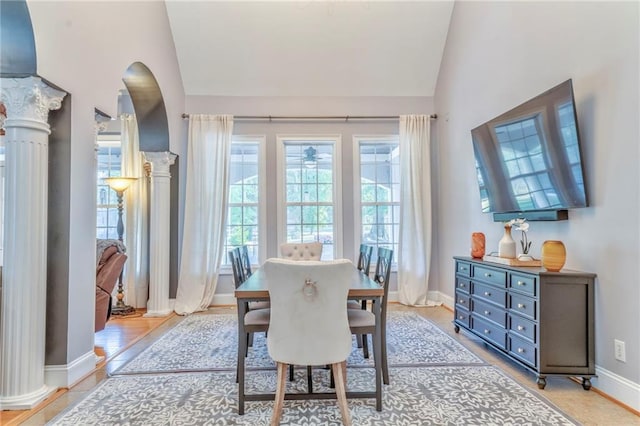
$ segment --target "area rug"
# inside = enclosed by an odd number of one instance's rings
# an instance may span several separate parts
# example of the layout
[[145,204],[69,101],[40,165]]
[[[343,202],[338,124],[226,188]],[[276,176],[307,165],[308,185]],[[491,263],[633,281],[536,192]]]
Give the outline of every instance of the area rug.
[[[537,394],[524,388],[494,366],[478,366],[400,367],[391,369],[393,380],[383,390],[383,411],[376,412],[374,399],[348,399],[353,425],[522,425],[574,425],[578,424]],[[82,425],[268,425],[273,408],[273,401],[245,403],[245,415],[237,415],[237,386],[234,372],[201,372],[112,377],[106,380],[84,399],[49,422],[51,426]],[[281,425],[329,426],[342,424],[336,400],[315,400],[293,401],[286,400]],[[247,374],[247,393],[274,392],[276,383],[276,371],[258,370]],[[372,369],[348,368],[348,390],[372,390],[374,381]],[[329,373],[325,370],[314,370],[314,391],[327,391]],[[306,392],[306,377],[301,370],[294,381],[288,384],[287,392]]]
[[[235,370],[237,361],[237,316],[229,314],[197,314],[188,316],[156,342],[118,370],[113,374],[138,374],[143,373]],[[484,364],[482,360],[431,322],[413,312],[391,311],[387,317],[387,348],[389,366],[420,365],[457,365]],[[254,342],[246,359],[247,369],[276,368],[268,354],[264,333],[259,333],[254,336]],[[347,362],[349,366],[373,366],[373,360],[364,358],[362,350],[356,347],[354,338],[354,348]]]

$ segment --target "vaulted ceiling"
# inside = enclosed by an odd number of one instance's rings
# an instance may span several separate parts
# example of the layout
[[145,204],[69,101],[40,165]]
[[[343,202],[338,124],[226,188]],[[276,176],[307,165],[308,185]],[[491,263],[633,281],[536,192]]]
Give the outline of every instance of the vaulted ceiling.
[[166,5],[186,95],[235,96],[433,96],[453,6],[453,1],[290,1],[285,2],[267,1],[254,2],[236,1],[189,1],[167,0]]

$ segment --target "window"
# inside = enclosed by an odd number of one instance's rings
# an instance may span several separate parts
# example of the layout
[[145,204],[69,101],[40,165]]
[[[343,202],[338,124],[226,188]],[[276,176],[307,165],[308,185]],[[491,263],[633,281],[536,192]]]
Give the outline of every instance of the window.
[[263,236],[265,227],[261,224],[265,217],[264,210],[264,202],[259,202],[265,199],[264,194],[264,137],[246,137],[234,136],[232,141],[229,182],[229,201],[224,255],[222,264],[229,266],[228,251],[243,245],[247,245],[252,265],[258,265],[262,257],[260,250],[264,249]]
[[355,224],[360,230],[360,241],[355,243],[359,246],[360,242],[373,246],[372,265],[377,261],[377,248],[382,247],[392,249],[394,253],[394,263],[396,263],[398,247],[400,210],[400,177],[399,144],[397,135],[387,137],[354,137],[355,157],[357,171],[355,171],[356,181],[355,198],[360,201],[355,203]]
[[117,228],[118,217],[117,206],[117,195],[103,180],[104,178],[121,176],[121,148],[120,135],[99,135],[97,141],[98,146],[97,153],[97,228],[96,237],[99,239],[118,239]]
[[323,243],[322,261],[339,258],[342,252],[341,237],[341,213],[340,202],[341,198],[338,154],[340,141],[340,136],[296,137],[278,137],[279,162],[278,203],[279,242],[307,242],[318,241]]

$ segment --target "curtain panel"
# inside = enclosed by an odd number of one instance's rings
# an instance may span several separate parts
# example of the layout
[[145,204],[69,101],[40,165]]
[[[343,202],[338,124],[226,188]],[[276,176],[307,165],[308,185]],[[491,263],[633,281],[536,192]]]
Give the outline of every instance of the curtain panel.
[[400,158],[401,164],[400,228],[398,262],[398,294],[400,303],[412,306],[434,306],[440,304],[427,299],[432,243],[432,219],[430,139],[430,117],[426,115],[400,115],[399,132]]
[[174,311],[179,314],[187,314],[207,309],[215,293],[223,252],[228,203],[228,186],[233,119],[232,115],[207,115],[198,114],[189,116],[184,226],[178,287]]

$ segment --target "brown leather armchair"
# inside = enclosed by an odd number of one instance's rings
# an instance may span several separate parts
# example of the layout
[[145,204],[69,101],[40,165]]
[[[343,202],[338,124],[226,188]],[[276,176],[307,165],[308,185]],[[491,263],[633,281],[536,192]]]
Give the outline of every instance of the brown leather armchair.
[[111,245],[104,249],[97,263],[96,274],[95,329],[96,332],[104,329],[107,321],[111,315],[112,299],[111,295],[117,283],[127,258],[118,245]]

